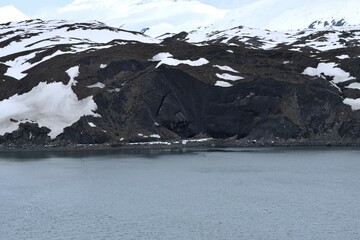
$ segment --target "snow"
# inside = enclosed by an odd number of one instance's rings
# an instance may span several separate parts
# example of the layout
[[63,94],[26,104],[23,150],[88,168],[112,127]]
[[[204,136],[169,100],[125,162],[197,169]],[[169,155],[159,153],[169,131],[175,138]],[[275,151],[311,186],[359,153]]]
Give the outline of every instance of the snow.
[[240,73],[236,70],[235,70],[232,68],[228,66],[213,65],[215,66],[212,67],[215,67],[221,70],[235,73]]
[[73,19],[81,21],[93,19],[97,19],[115,27],[121,27],[130,30],[139,31],[144,28],[149,28],[146,34],[154,37],[167,32],[176,33],[183,31],[190,31],[200,26],[205,26],[213,24],[223,25],[223,29],[236,27],[242,25],[251,27],[281,31],[292,29],[294,30],[307,28],[313,21],[320,20],[339,19],[343,18],[350,24],[358,24],[360,21],[360,2],[357,0],[348,0],[344,1],[336,0],[319,0],[315,1],[311,0],[289,0],[285,1],[275,0],[230,0],[226,1],[180,0],[105,0],[101,1],[89,0],[74,0],[67,3],[67,4],[56,11],[49,11],[43,12],[42,18],[61,19]]
[[[67,85],[65,85],[61,82],[55,82],[51,83],[41,82],[29,92],[19,95],[17,94],[7,99],[0,102],[0,110],[1,114],[0,119],[0,135],[12,132],[17,129],[20,122],[25,122],[32,121],[38,123],[40,127],[45,126],[51,130],[49,136],[53,139],[63,132],[64,128],[70,126],[79,120],[81,116],[90,116],[99,117],[101,116],[93,112],[97,110],[97,106],[92,96],[79,100],[78,98],[71,88],[72,84],[71,79]],[[10,118],[20,121],[16,123],[10,121]]]
[[27,16],[15,7],[13,5],[9,5],[9,6],[0,7],[0,24],[14,21],[23,21],[29,19],[29,17]]
[[105,88],[105,84],[98,82],[92,85],[86,87],[88,88],[98,88],[102,89]]
[[212,138],[203,138],[201,139],[195,139],[183,140],[180,142],[184,145],[185,145],[189,142],[199,142],[197,143],[202,142],[204,142],[212,140]]
[[[57,18],[77,19],[83,21],[83,19],[97,19],[110,25],[116,27],[120,27],[127,30],[140,31],[144,28],[149,28],[145,34],[155,37],[167,32],[174,32],[189,31],[195,29],[200,25],[204,24],[208,24],[217,19],[221,19],[229,11],[214,7],[208,4],[197,1],[189,0],[191,1],[155,0],[108,0],[104,1],[82,0],[76,0],[63,7],[57,12],[54,13]],[[48,17],[54,18],[52,15]]]
[[[235,46],[234,41],[242,42],[247,48],[268,50],[275,49],[281,45],[286,45],[290,46],[289,50],[292,51],[302,52],[302,48],[309,47],[319,51],[325,51],[347,47],[347,42],[355,42],[360,40],[359,25],[338,27],[326,31],[323,29],[318,30],[314,29],[307,29],[302,31],[296,30],[291,30],[282,32],[257,29],[244,26],[238,27],[241,23],[238,25],[227,25],[227,22],[222,22],[200,27],[193,31],[191,31],[187,37],[187,41],[194,44],[204,44],[207,42],[218,42],[220,39],[222,43]],[[347,37],[341,36],[345,32],[352,32],[352,35],[346,36]],[[253,44],[252,40],[256,40],[257,44]],[[305,38],[308,39],[304,42],[301,40]],[[303,43],[298,43],[300,40]]]
[[30,59],[34,58],[36,55],[35,53],[30,53],[30,54],[23,56],[21,56],[12,61],[11,60],[6,62],[5,61],[5,65],[9,66],[6,73],[4,75],[13,77],[14,78],[19,80],[26,76],[28,74],[23,73],[24,71],[29,69],[30,67],[31,69],[31,64],[27,62]]
[[345,98],[343,102],[345,104],[350,105],[353,111],[360,110],[360,98],[357,99]]
[[139,133],[138,132],[138,136],[145,138],[155,138],[159,139],[162,137],[158,134],[144,135],[145,134]]
[[341,60],[345,59],[349,59],[350,58],[349,55],[339,55],[341,56],[336,56],[337,58]]
[[300,0],[288,0],[284,1],[274,0],[255,0],[251,1],[246,1],[241,7],[231,9],[220,21],[218,20],[215,22],[225,22],[227,28],[243,25],[249,27],[267,29],[281,31],[285,31],[291,29],[303,29],[308,27],[314,21],[322,19],[338,19],[345,18],[345,20],[351,24],[358,24],[360,21],[360,2],[357,0],[351,0],[341,1],[337,0],[333,1],[325,0]]
[[215,86],[224,87],[232,87],[233,85],[227,82],[223,81],[217,81],[215,84]]
[[129,143],[129,145],[171,145],[171,143],[169,142],[158,141],[155,141],[151,142],[139,142]]
[[89,126],[93,128],[95,128],[97,126],[93,123],[91,122],[88,122]]
[[308,75],[311,76],[317,76],[322,77],[322,74],[333,77],[333,81],[335,84],[355,79],[354,77],[350,76],[350,73],[346,72],[340,68],[336,67],[338,65],[335,63],[329,62],[331,63],[319,63],[316,69],[311,67],[306,68],[302,74]]
[[77,82],[76,79],[75,81],[76,76],[77,78],[80,72],[79,71],[79,66],[76,66],[69,68],[66,72],[70,78],[69,85],[75,86]]
[[13,60],[10,60],[4,63],[4,64],[8,66],[7,72],[4,75],[10,76],[18,80],[20,80],[25,77],[28,74],[24,72],[33,67],[47,60],[59,55],[61,55],[67,53],[59,50],[52,54],[43,58],[43,59],[37,62],[31,64],[27,61],[31,60],[37,56],[35,55],[44,51],[42,50],[40,51],[33,52],[31,53],[26,55],[20,56]]
[[101,64],[100,67],[100,69],[103,69],[107,67],[107,64]]
[[352,83],[345,88],[353,89],[357,89],[360,90],[360,83],[356,82],[354,83]]
[[237,76],[225,73],[223,74],[218,74],[217,72],[216,76],[221,79],[232,81],[236,81],[239,80],[244,79],[243,77],[239,76]]
[[200,66],[205,65],[209,63],[209,61],[204,58],[199,58],[199,59],[194,61],[190,60],[182,60],[174,59],[172,54],[171,54],[168,52],[163,52],[154,56],[150,61],[159,62],[156,67],[157,68],[161,66],[163,64],[171,66],[177,66],[181,64],[185,64],[191,66]]
[[153,134],[149,136],[152,138],[156,138],[160,139],[162,137],[158,134]]

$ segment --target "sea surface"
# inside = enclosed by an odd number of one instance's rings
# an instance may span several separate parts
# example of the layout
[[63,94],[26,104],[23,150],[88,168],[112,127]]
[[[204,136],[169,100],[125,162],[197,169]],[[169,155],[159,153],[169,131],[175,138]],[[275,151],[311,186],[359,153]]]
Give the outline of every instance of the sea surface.
[[311,149],[250,148],[248,149],[186,150],[179,152],[139,152],[39,153],[0,153],[0,240],[24,239],[45,240],[52,239],[168,239],[174,240],[181,239],[211,240],[224,239],[266,239],[360,240],[360,149],[329,148]]

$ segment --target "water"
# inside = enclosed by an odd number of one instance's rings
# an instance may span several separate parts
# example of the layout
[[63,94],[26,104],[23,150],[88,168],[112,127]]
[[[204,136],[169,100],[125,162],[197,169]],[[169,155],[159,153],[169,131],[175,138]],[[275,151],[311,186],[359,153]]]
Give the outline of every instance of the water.
[[17,239],[209,239],[348,239],[360,240],[360,151],[355,149],[320,149],[316,150],[294,149],[251,149],[230,151],[204,151],[177,153],[151,154],[126,154],[122,153],[79,155],[72,156],[31,154],[19,155],[0,155],[0,239],[8,240]]

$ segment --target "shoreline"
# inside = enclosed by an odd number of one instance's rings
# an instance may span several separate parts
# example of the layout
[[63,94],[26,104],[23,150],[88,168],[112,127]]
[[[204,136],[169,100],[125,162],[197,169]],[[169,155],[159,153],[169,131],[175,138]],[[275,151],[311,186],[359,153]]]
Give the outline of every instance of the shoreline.
[[272,148],[280,149],[309,148],[324,148],[328,149],[339,148],[347,148],[360,149],[360,143],[352,141],[341,142],[337,141],[309,140],[283,140],[275,142],[274,141],[252,140],[210,139],[194,139],[192,140],[187,140],[159,142],[147,142],[125,143],[88,144],[69,144],[65,145],[56,144],[40,146],[27,145],[19,146],[12,145],[0,146],[0,154],[9,153],[54,153],[58,152],[65,153],[97,153],[106,152],[110,153],[121,152],[127,152],[131,153],[142,152],[149,152],[153,151],[160,152],[176,152],[198,150],[206,149],[209,150],[213,149],[216,150],[255,148],[261,149]]

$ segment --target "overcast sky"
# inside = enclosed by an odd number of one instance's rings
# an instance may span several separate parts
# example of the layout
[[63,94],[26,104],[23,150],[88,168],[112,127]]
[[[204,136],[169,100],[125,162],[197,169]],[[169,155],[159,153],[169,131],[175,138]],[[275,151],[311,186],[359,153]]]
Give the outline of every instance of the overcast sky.
[[[32,18],[42,18],[45,16],[47,17],[53,15],[50,13],[58,14],[58,9],[59,9],[75,1],[76,0],[36,0],[32,1],[24,0],[1,0],[0,6],[12,5],[21,11],[26,15]],[[253,2],[253,0],[197,0],[200,2],[207,4],[212,5],[218,8],[229,9],[236,7],[239,7],[244,4]],[[100,2],[102,1],[107,2],[120,2],[123,0],[94,0]]]

